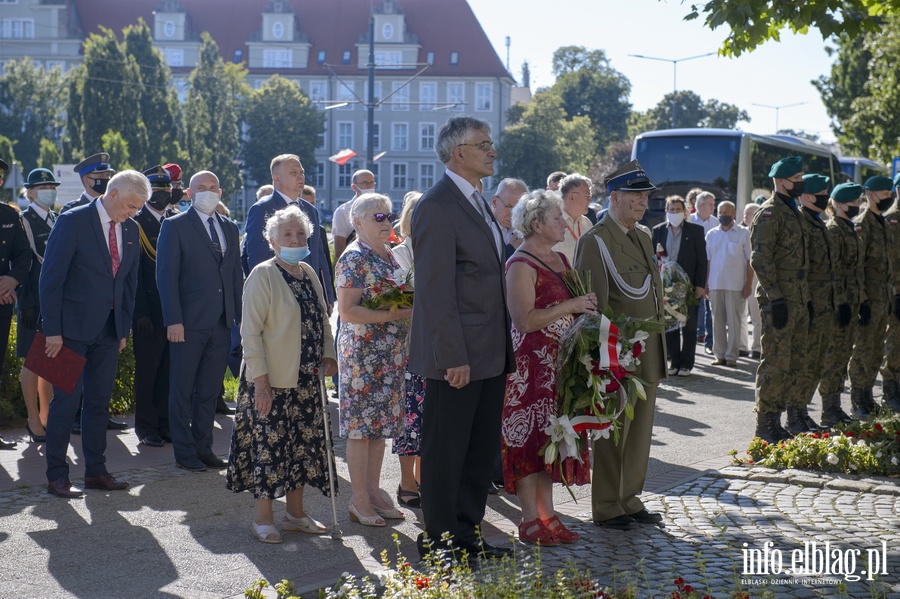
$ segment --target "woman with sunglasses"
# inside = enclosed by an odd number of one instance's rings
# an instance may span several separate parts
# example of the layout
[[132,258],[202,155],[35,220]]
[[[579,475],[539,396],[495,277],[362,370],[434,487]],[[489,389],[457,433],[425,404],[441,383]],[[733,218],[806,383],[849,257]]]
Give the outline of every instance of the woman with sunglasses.
[[386,439],[400,436],[404,432],[403,410],[407,338],[413,309],[376,310],[361,305],[373,295],[372,286],[392,277],[399,266],[393,257],[388,242],[396,215],[391,213],[391,200],[382,194],[366,193],[355,199],[350,216],[358,236],[345,250],[335,266],[338,307],[341,320],[338,342],[340,416],[340,434],[348,439],[346,459],[351,480],[350,519],[368,526],[385,526],[385,519],[403,519],[405,515],[385,499],[380,487],[380,477]]

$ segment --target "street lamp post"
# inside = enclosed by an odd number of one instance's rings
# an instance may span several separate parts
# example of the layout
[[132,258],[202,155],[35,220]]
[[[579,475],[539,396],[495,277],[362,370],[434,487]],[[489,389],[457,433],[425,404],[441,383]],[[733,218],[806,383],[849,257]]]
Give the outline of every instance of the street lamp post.
[[675,94],[677,91],[677,65],[679,62],[683,62],[710,56],[718,53],[714,52],[709,52],[699,55],[676,59],[672,59],[634,54],[630,54],[629,56],[642,59],[653,60],[672,63],[673,67],[673,92],[672,107],[671,124],[674,129],[675,127],[676,113],[676,101]]
[[795,107],[807,104],[805,102],[801,102],[787,105],[781,105],[777,106],[754,103],[752,105],[754,106],[767,108],[775,110],[775,133],[777,134],[779,130],[779,115],[780,109]]

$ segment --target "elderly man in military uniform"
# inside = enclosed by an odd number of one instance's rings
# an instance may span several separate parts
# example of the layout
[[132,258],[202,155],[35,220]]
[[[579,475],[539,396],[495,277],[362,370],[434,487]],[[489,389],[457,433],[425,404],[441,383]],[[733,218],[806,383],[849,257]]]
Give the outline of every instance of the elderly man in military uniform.
[[819,174],[808,174],[803,177],[805,192],[799,197],[801,208],[801,224],[807,244],[809,265],[806,278],[813,307],[812,318],[808,331],[806,345],[806,359],[797,375],[797,395],[788,399],[786,430],[793,435],[809,432],[817,432],[820,428],[810,415],[808,409],[822,375],[829,336],[832,332],[831,326],[837,314],[837,306],[847,303],[843,288],[835,285],[834,276],[839,266],[833,241],[821,216],[828,204],[830,178]]
[[85,158],[72,169],[80,176],[84,191],[80,197],[65,204],[60,211],[61,214],[73,208],[89,204],[95,198],[99,197],[105,193],[109,179],[116,171],[109,166],[109,153],[101,152]]
[[[853,415],[866,419],[875,409],[873,387],[884,356],[884,344],[890,307],[892,307],[894,290],[891,271],[890,250],[892,244],[891,231],[883,214],[894,204],[893,183],[889,177],[875,176],[868,179],[863,185],[866,198],[866,207],[856,220],[862,245],[866,301],[860,306],[859,323],[849,366],[849,376],[851,384],[851,403]],[[888,384],[888,390],[893,392],[893,388]]]
[[[592,271],[592,290],[597,296],[599,311],[609,307],[615,313],[642,319],[662,321],[662,286],[651,243],[650,231],[637,223],[647,211],[650,190],[656,189],[637,161],[632,161],[607,177],[604,182],[610,197],[609,209],[599,223],[585,233],[577,242],[575,254],[575,269]],[[662,521],[662,515],[648,511],[638,497],[642,491],[647,472],[658,382],[667,375],[664,337],[662,333],[652,333],[646,341],[646,348],[635,374],[646,382],[646,400],[637,402],[634,409],[634,419],[626,420],[618,445],[611,439],[596,440],[593,447],[592,516],[597,525],[620,529],[629,529],[641,524],[656,524]]]
[[[891,208],[884,212],[884,217],[890,231],[891,239],[889,255],[892,268],[893,292],[884,349],[885,355],[881,370],[884,394],[884,404],[891,408],[894,412],[900,412],[900,203],[894,202]],[[895,190],[900,187],[900,173],[893,180]]]
[[799,396],[797,374],[806,360],[805,347],[810,320],[813,311],[806,277],[809,261],[797,200],[805,191],[802,157],[792,155],[777,162],[770,169],[769,176],[773,178],[775,194],[763,203],[754,218],[751,230],[751,266],[759,278],[756,293],[761,315],[761,360],[757,370],[755,396],[757,417],[756,436],[771,443],[793,437],[781,425],[781,413],[785,411],[789,398]]
[[[26,281],[31,265],[31,251],[19,218],[18,212],[9,205],[0,203],[0,352],[0,356],[5,356],[7,347],[17,288]],[[10,165],[0,158],[0,186],[2,184]],[[16,447],[16,442],[8,442],[0,438],[0,449],[12,449]],[[0,363],[0,380],[4,373]]]

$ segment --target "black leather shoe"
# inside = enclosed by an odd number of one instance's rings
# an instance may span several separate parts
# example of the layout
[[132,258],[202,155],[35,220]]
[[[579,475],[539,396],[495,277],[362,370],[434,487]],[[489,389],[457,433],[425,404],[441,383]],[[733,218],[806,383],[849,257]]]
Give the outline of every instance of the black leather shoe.
[[466,551],[470,557],[489,559],[500,559],[506,556],[511,556],[513,553],[512,549],[508,548],[494,546],[482,541],[474,543],[461,543],[456,546],[456,551]]
[[203,462],[196,458],[190,458],[180,461],[176,461],[176,467],[193,472],[202,472],[206,470],[206,466]]
[[84,480],[85,488],[90,489],[95,489],[107,491],[113,491],[124,490],[128,488],[129,484],[128,482],[118,480],[107,473],[101,475],[90,477],[85,476]]
[[83,492],[80,488],[73,487],[71,483],[67,478],[64,477],[48,483],[47,488],[47,492],[66,499],[79,498],[83,496]]
[[18,443],[10,441],[6,441],[0,437],[0,449],[5,450],[11,450],[16,448],[17,444]]
[[172,438],[170,434],[165,434],[161,433],[159,436],[161,440],[167,443],[171,444],[172,442]]
[[162,438],[158,435],[154,434],[150,434],[140,438],[138,443],[144,445],[151,447],[163,447],[165,443]]
[[231,408],[223,401],[218,403],[217,402],[216,412],[217,414],[228,415],[235,415],[235,410]]
[[602,527],[615,528],[613,529],[626,530],[638,527],[637,526],[637,521],[629,515],[621,515],[616,517],[605,520],[598,521],[594,521],[595,524]]
[[210,468],[215,468],[219,469],[227,467],[227,461],[223,460],[214,454],[208,454],[199,456],[199,460],[206,466]]
[[743,357],[745,358],[750,356],[750,352],[746,350],[739,350],[738,355],[740,356],[738,357]]
[[120,421],[115,420],[111,418],[108,418],[107,427],[108,430],[124,430],[130,427],[126,422]]
[[71,433],[74,435],[81,435],[81,424],[80,419],[73,424],[73,425],[71,429]]
[[749,355],[750,358],[756,360],[760,360],[761,356],[760,352],[758,351],[751,351]]
[[639,524],[657,524],[662,522],[663,518],[661,514],[648,511],[645,507],[638,512],[628,515]]

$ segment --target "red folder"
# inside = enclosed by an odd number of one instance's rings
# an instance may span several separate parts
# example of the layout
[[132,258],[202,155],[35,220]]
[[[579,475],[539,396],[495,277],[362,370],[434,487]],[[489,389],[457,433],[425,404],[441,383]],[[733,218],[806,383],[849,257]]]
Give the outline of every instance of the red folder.
[[46,337],[41,331],[37,331],[23,366],[48,381],[55,386],[69,394],[73,392],[86,363],[86,358],[63,346],[55,358],[51,358],[46,355]]

